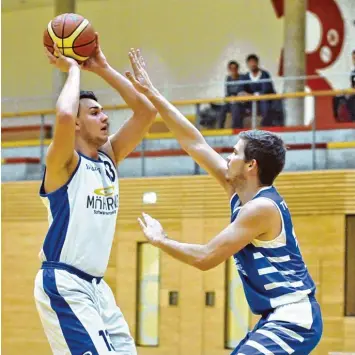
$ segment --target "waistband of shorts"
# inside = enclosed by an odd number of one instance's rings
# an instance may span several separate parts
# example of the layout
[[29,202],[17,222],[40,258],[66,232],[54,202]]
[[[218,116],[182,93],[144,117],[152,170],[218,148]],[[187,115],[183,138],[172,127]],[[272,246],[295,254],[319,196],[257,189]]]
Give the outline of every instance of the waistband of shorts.
[[99,277],[93,276],[82,271],[70,265],[60,262],[43,261],[41,269],[55,269],[64,270],[70,273],[74,274],[80,278],[91,283],[94,280],[96,280],[96,283],[99,284],[103,277]]

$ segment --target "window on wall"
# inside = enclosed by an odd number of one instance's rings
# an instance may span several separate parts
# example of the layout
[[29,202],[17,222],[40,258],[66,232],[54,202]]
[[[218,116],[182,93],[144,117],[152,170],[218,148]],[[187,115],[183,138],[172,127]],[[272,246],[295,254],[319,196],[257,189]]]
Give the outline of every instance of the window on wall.
[[235,265],[234,259],[230,258],[226,263],[226,289],[225,330],[225,348],[234,349],[245,336],[249,329],[249,307],[245,297],[242,283]]
[[160,273],[159,254],[159,249],[154,247],[150,243],[138,243],[138,268],[137,266],[138,273],[137,312],[136,333],[137,341],[137,345],[142,346],[158,346],[159,342],[159,277]]
[[348,215],[346,218],[346,247],[345,254],[346,252],[345,289],[345,316],[355,316],[355,261],[355,215]]

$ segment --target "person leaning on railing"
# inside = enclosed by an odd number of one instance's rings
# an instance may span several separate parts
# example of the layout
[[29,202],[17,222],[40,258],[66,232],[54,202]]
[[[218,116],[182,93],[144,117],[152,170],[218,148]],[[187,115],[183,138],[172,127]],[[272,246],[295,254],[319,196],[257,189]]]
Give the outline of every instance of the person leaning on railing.
[[[355,95],[338,95],[333,98],[333,111],[336,121],[343,122],[351,121],[355,122]],[[350,75],[350,85],[352,89],[355,89],[355,49],[352,52],[352,59],[354,67]]]
[[[243,81],[249,81],[243,85],[242,94],[257,95],[272,94],[276,93],[270,74],[265,70],[260,68],[259,64],[259,60],[258,56],[254,54],[247,55],[246,61],[247,67],[248,65],[249,72],[243,76]],[[274,103],[270,100],[263,100],[257,102],[257,111],[262,117],[261,126],[272,126],[274,118],[273,112],[282,110],[277,106],[281,106],[281,102],[277,100]],[[248,102],[248,109],[252,110],[251,109],[251,102]]]
[[[231,112],[232,118],[232,128],[243,128],[243,119],[245,115],[245,103],[239,102],[232,102],[234,103],[226,102],[222,107],[218,119],[218,124],[219,128],[224,128],[227,114],[229,112]],[[233,60],[228,63],[228,74],[225,81],[225,96],[228,97],[237,96],[241,92],[243,87],[238,81],[242,80],[243,76],[239,71],[239,63]]]

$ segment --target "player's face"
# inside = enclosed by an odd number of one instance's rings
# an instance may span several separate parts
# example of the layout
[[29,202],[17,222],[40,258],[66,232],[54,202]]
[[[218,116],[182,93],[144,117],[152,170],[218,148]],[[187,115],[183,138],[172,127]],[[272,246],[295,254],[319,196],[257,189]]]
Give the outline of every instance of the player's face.
[[81,99],[80,104],[79,113],[77,123],[77,130],[79,130],[80,136],[86,141],[99,147],[107,142],[108,138],[108,116],[104,113],[101,105],[96,101],[92,99]]
[[234,147],[233,146],[234,150],[232,154],[228,156],[227,161],[228,167],[227,174],[227,178],[230,182],[237,181],[246,180],[246,175],[245,166],[246,164],[244,158],[244,151],[245,141],[241,139],[237,143]]

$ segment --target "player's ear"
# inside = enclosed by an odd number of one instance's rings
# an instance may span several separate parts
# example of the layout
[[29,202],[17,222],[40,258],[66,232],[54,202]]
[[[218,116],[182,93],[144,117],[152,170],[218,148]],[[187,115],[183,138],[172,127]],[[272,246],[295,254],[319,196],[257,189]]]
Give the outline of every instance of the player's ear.
[[256,160],[254,159],[253,159],[249,161],[248,164],[249,169],[253,169],[257,168],[257,164],[258,165]]
[[80,121],[79,117],[76,117],[75,120],[75,130],[78,131],[80,130]]

